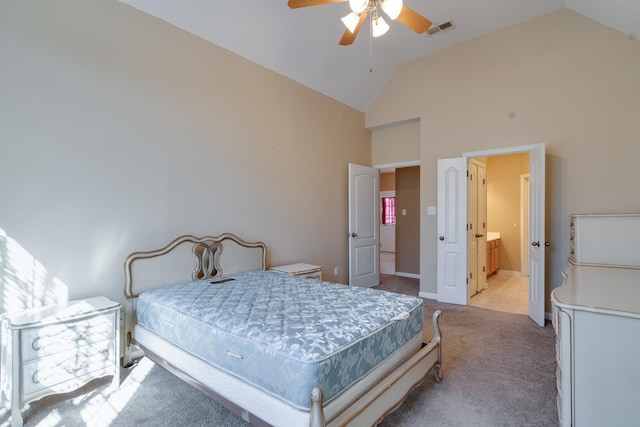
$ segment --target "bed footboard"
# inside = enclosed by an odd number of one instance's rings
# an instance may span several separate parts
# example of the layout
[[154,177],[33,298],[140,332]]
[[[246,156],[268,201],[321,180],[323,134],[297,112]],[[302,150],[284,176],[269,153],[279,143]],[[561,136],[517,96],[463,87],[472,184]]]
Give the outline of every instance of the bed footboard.
[[[377,385],[346,407],[338,410],[332,401],[327,405],[323,405],[323,394],[321,388],[314,388],[311,393],[310,411],[305,414],[295,412],[291,414],[297,421],[290,425],[318,427],[357,426],[374,426],[380,423],[384,417],[399,407],[404,401],[410,392],[424,381],[431,370],[437,383],[441,380],[441,335],[438,322],[442,312],[436,311],[433,315],[434,335],[431,341],[422,344],[422,347],[405,362],[379,381]],[[271,424],[252,411],[250,404],[233,403],[215,390],[217,384],[224,382],[226,377],[214,377],[215,381],[206,384],[194,379],[189,373],[177,367],[176,363],[158,356],[169,343],[164,344],[154,343],[152,349],[138,342],[135,342],[150,359],[172,372],[182,379],[255,426],[266,426]],[[206,363],[192,355],[194,365],[201,365]],[[145,335],[154,335],[147,331]],[[160,343],[165,341],[158,337]],[[143,332],[144,328],[138,332]]]
[[380,423],[384,417],[398,408],[404,401],[411,391],[423,383],[428,373],[432,370],[436,382],[440,382],[443,377],[441,371],[441,343],[442,337],[439,326],[439,320],[442,315],[441,310],[436,310],[433,314],[432,318],[434,333],[432,340],[427,343],[411,358],[395,370],[375,387],[368,392],[342,413],[328,423],[326,422],[322,400],[322,390],[318,388],[313,389],[311,396],[310,427],[343,426],[349,425],[360,426],[374,426]]

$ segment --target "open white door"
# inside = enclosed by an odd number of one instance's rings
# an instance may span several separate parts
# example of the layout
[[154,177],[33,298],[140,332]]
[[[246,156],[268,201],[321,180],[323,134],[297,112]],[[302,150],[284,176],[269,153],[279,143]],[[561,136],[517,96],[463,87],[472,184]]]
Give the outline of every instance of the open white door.
[[[530,183],[529,224],[529,317],[542,327],[545,323],[545,248],[548,244],[545,240],[545,143],[474,152],[464,154],[465,158],[483,157],[526,152],[530,157]],[[438,183],[438,199],[440,199],[441,187]],[[438,180],[442,179],[439,171]],[[438,272],[438,280],[440,280],[440,272]],[[440,214],[437,222],[440,224]],[[437,291],[440,292],[440,284]]]
[[349,284],[353,286],[370,287],[379,285],[379,215],[380,210],[379,181],[379,169],[349,163]]
[[438,301],[462,305],[468,305],[467,274],[467,170],[467,158],[462,158],[438,159],[438,173],[437,228],[438,232],[437,251],[437,279]]
[[529,240],[531,244],[529,254],[529,317],[542,327],[545,323],[545,248],[546,244],[545,237],[545,144],[535,144],[530,151],[530,203]]

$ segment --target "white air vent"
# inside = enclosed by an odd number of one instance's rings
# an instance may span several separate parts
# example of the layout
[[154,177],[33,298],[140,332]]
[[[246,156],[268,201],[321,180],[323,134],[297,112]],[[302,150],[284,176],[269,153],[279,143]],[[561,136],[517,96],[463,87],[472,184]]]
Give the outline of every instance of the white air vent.
[[449,21],[436,25],[434,25],[428,29],[426,33],[428,37],[429,36],[433,36],[434,35],[442,32],[451,30],[455,28],[453,21]]

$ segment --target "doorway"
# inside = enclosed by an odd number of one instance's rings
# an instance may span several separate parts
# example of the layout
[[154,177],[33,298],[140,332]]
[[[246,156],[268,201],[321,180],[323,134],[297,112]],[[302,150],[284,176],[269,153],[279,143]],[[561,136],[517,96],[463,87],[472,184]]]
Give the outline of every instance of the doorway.
[[469,164],[469,263],[469,304],[480,307],[501,311],[526,315],[528,311],[528,272],[529,256],[528,247],[529,197],[529,153],[525,152],[470,159]]
[[528,311],[529,317],[542,327],[545,323],[545,248],[549,243],[545,242],[545,143],[468,153],[459,158],[438,159],[438,174],[437,187],[438,191],[437,244],[437,279],[438,301],[448,303],[468,305],[468,240],[467,236],[468,206],[467,180],[468,162],[470,158],[497,156],[516,153],[529,153],[530,194],[529,213],[529,291]]
[[[420,279],[420,170],[419,163],[413,164],[402,164],[378,166],[380,173],[380,273],[385,274]],[[390,197],[394,197],[393,203],[388,203]],[[387,201],[389,210],[384,208]]]
[[396,168],[387,168],[380,170],[380,203],[381,209],[379,229],[380,227],[380,274],[395,275],[396,230]]

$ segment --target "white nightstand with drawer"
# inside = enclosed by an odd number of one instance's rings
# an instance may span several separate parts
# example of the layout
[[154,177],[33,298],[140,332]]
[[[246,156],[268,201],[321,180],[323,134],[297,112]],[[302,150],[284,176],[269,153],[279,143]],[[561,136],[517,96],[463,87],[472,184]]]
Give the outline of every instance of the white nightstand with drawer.
[[2,348],[1,395],[4,405],[11,408],[11,427],[23,426],[22,412],[25,404],[51,394],[70,392],[96,378],[113,375],[113,386],[119,386],[119,318],[120,304],[103,297],[97,297],[60,304],[2,314]]
[[304,263],[299,263],[281,266],[273,267],[272,266],[271,270],[302,277],[315,279],[322,280],[322,267],[317,265],[313,265]]

